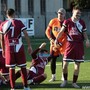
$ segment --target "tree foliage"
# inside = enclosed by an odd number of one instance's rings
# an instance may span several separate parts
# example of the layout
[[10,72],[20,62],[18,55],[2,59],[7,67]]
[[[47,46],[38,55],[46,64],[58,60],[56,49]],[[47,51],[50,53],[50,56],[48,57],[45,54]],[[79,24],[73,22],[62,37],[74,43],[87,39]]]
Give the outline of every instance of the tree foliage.
[[76,5],[82,7],[84,9],[90,9],[90,0],[74,0],[74,3],[73,3],[76,7]]

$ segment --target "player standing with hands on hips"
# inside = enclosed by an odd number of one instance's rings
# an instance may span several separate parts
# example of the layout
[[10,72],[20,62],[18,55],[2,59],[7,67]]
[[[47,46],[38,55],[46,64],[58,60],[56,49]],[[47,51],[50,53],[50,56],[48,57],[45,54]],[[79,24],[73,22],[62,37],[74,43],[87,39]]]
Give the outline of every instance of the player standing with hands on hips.
[[84,47],[83,42],[85,38],[86,40],[86,47],[89,47],[90,45],[90,43],[88,37],[86,33],[86,27],[84,22],[81,18],[80,20],[81,15],[81,11],[80,7],[75,6],[73,9],[72,13],[72,17],[64,21],[63,25],[58,35],[57,36],[56,40],[55,41],[56,46],[58,42],[59,37],[60,39],[64,31],[65,32],[67,33],[67,39],[66,48],[63,59],[63,70],[64,82],[59,86],[61,87],[65,87],[66,83],[67,85],[68,69],[68,64],[69,60],[70,62],[74,61],[75,62],[74,66],[74,70],[73,79],[72,86],[75,88],[79,88],[81,87],[76,84],[78,78],[80,65],[81,62],[84,62]]
[[15,66],[17,66],[21,68],[21,74],[23,82],[24,90],[30,90],[30,88],[28,88],[27,84],[27,80],[26,75],[27,77],[26,64],[26,58],[25,56],[23,42],[22,44],[21,32],[23,32],[28,45],[28,49],[29,55],[32,51],[32,48],[31,47],[29,38],[27,33],[26,28],[23,23],[19,20],[14,19],[15,17],[15,11],[12,9],[8,9],[6,13],[7,15],[8,20],[4,21],[0,26],[0,30],[1,34],[0,35],[1,39],[2,53],[6,60],[6,66],[9,67],[9,72],[10,74],[9,79],[10,77],[10,82],[11,90],[15,90]]

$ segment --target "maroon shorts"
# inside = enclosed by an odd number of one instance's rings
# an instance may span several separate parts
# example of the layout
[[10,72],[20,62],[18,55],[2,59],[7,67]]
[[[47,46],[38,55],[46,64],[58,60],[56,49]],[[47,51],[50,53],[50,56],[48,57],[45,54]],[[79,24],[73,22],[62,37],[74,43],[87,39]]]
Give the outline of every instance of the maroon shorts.
[[68,61],[82,62],[85,60],[83,60],[84,58],[84,47],[83,42],[67,42],[66,49],[65,51],[63,60]]
[[26,65],[26,59],[24,51],[24,46],[21,46],[20,50],[18,52],[6,51],[5,51],[6,65],[8,67],[12,67],[16,65],[18,66],[22,66]]
[[34,68],[36,69],[36,73],[32,72],[34,71],[29,70],[28,79],[31,79],[38,76],[42,75],[44,73],[44,69],[39,67],[36,67],[38,68]]

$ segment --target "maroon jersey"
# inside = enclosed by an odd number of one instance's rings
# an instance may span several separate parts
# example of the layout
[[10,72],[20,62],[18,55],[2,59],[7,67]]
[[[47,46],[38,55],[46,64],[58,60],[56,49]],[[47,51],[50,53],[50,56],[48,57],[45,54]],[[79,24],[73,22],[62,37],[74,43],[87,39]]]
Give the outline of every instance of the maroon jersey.
[[48,61],[47,58],[43,58],[38,56],[37,57],[36,59],[32,59],[32,65],[36,67],[37,69],[38,67],[43,69],[43,72]]
[[26,65],[26,59],[24,51],[24,47],[22,43],[21,32],[24,30],[26,30],[26,28],[23,23],[19,20],[13,19],[9,19],[11,20],[7,20],[3,22],[0,26],[0,30],[3,35],[4,33],[4,37],[5,49],[5,54],[6,62],[6,66],[15,66],[17,64],[18,66],[21,65],[19,66]]
[[13,20],[8,20],[2,23],[0,27],[1,32],[4,34],[4,38],[5,44],[7,50],[10,51],[10,50],[14,52],[18,52],[20,48],[22,45],[21,36],[21,32],[26,29],[26,28],[23,23],[19,20],[11,19]]
[[45,67],[47,63],[51,60],[50,57],[42,57],[39,55],[36,54],[38,53],[40,49],[39,48],[37,49],[34,51],[33,51],[31,55],[33,59],[32,58],[31,69],[33,67],[37,68],[36,69],[37,74],[41,74],[44,73]]
[[67,37],[68,41],[74,41],[79,42],[83,41],[83,34],[82,34],[85,30],[86,32],[86,27],[84,21],[80,19],[79,21],[75,22],[74,23],[70,17],[69,19],[65,20],[63,24],[64,28],[65,26],[67,31],[67,35],[68,39]]
[[63,60],[70,61],[74,61],[81,62],[85,61],[83,60],[84,58],[84,51],[83,40],[84,40],[83,36],[83,32],[87,31],[86,30],[86,27],[84,21],[82,20],[81,19],[76,22],[73,22],[71,18],[69,18],[69,19],[64,21],[63,25],[66,29],[65,28],[67,35],[67,42],[65,51],[64,55]]

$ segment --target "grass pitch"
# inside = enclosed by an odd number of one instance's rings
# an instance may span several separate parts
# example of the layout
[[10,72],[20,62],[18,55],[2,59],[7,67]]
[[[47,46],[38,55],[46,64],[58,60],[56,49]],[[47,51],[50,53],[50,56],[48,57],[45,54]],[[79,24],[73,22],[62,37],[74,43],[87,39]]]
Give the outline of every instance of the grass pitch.
[[[76,90],[76,89],[72,87],[71,82],[72,84],[73,72],[74,67],[73,63],[70,63],[69,66],[68,71],[69,69],[68,78],[68,83],[65,88],[60,88],[60,84],[62,83],[61,79],[62,71],[62,67],[61,63],[62,57],[59,57],[57,61],[56,77],[56,81],[54,82],[49,82],[49,78],[50,80],[51,78],[50,63],[48,63],[47,67],[46,65],[45,73],[47,74],[47,78],[44,82],[39,85],[30,85],[31,90]],[[77,80],[78,86],[79,84],[81,88],[77,90],[83,90],[87,89],[85,90],[90,90],[90,48],[87,49],[85,46],[85,62],[81,64],[79,76],[78,81]],[[42,42],[46,42],[47,44],[46,49],[49,50],[49,45],[50,45],[48,40],[46,38],[42,38],[41,40],[41,38],[37,39],[35,38],[31,38],[31,44],[33,49],[37,48]],[[27,58],[27,65],[28,69],[30,67],[31,57],[28,55],[27,50],[27,45],[25,41],[23,40],[25,46],[25,50]],[[10,90],[9,86],[0,86],[0,90]],[[22,85],[22,81],[20,77],[16,82],[16,85]],[[23,88],[19,89],[15,89],[18,90],[23,90]]]

